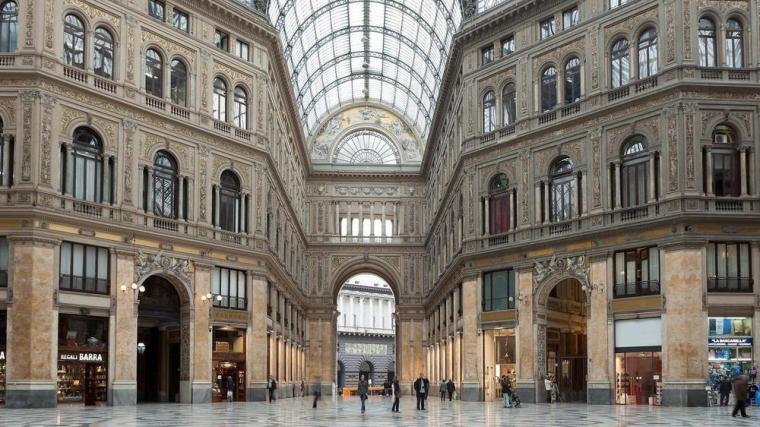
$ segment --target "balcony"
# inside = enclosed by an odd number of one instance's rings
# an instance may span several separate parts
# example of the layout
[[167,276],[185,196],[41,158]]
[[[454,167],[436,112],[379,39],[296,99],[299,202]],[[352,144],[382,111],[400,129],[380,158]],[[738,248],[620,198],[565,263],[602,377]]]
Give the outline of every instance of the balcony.
[[145,104],[150,107],[157,110],[161,111],[165,111],[166,109],[166,103],[163,99],[151,96],[152,95],[146,95],[145,98]]
[[94,85],[96,88],[108,93],[115,94],[117,89],[116,83],[112,80],[111,80],[96,76],[94,76],[93,81]]
[[614,211],[610,213],[610,222],[615,223],[635,221],[657,215],[658,204],[654,203],[651,204],[640,205],[623,208],[618,208]]
[[181,119],[185,120],[189,120],[191,115],[190,110],[187,109],[174,104],[171,104],[170,109],[172,115]]
[[553,111],[546,112],[538,116],[538,122],[539,124],[543,124],[551,122],[557,119],[557,111],[555,110]]
[[704,68],[699,68],[699,77],[704,80],[720,80],[743,81],[752,81],[752,74],[751,69],[718,67],[706,67]]
[[231,134],[231,132],[232,126],[229,124],[225,122],[217,120],[214,120],[214,129],[215,129],[222,132],[227,134]]
[[15,66],[15,55],[13,54],[2,54],[4,55],[0,55],[0,67],[11,67]]
[[612,102],[629,96],[630,92],[630,85],[626,85],[612,90],[608,92],[608,101]]
[[636,93],[644,92],[650,89],[658,87],[658,79],[657,75],[655,75],[650,77],[642,79],[636,82],[635,83],[635,89]]
[[562,117],[566,117],[580,112],[581,103],[579,100],[575,102],[564,106],[560,109]]
[[753,293],[753,278],[721,277],[708,277],[707,282],[707,288],[708,292],[725,293]]
[[64,65],[63,69],[63,73],[64,77],[68,78],[75,81],[82,83],[87,84],[88,80],[88,75],[86,71],[78,68]]
[[638,281],[640,282],[630,283],[615,284],[614,298],[620,298],[644,296],[656,295],[660,295],[660,285],[659,281]]

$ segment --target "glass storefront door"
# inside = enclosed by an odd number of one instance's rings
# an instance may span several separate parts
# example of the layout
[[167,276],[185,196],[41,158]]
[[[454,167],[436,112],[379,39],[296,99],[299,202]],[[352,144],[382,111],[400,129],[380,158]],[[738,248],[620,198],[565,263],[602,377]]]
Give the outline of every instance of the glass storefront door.
[[616,353],[615,361],[616,377],[616,403],[627,405],[661,405],[662,380],[662,367],[661,352],[657,351],[653,352],[635,352]]

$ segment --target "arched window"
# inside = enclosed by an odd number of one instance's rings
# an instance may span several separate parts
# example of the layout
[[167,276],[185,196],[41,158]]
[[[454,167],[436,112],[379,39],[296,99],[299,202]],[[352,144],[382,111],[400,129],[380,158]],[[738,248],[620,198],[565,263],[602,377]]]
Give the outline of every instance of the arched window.
[[165,151],[160,151],[156,154],[154,162],[153,185],[153,211],[155,215],[174,219],[177,215],[177,200],[178,172],[177,163],[173,156]]
[[14,52],[17,48],[17,33],[18,11],[17,3],[14,1],[6,1],[0,5],[0,52]]
[[575,184],[573,173],[573,163],[571,159],[567,157],[562,157],[554,162],[550,170],[550,221],[557,222],[567,220],[573,218],[573,196]]
[[630,79],[630,67],[629,44],[627,39],[621,38],[613,44],[610,60],[611,64],[611,83],[613,88],[618,88],[629,83]]
[[219,226],[224,230],[232,232],[237,232],[241,231],[241,191],[240,182],[235,173],[228,170],[223,172],[220,178],[220,201],[219,206],[220,210],[219,221]]
[[108,79],[113,79],[114,45],[113,37],[109,31],[102,27],[97,27],[93,35],[94,41],[93,64],[95,74]]
[[163,97],[163,60],[160,54],[155,49],[148,49],[145,58],[145,90],[147,94],[160,98]]
[[489,230],[490,234],[500,234],[508,232],[510,227],[510,209],[508,187],[509,183],[506,174],[500,173],[493,177],[489,184]]
[[75,198],[86,201],[99,203],[102,199],[102,177],[103,166],[102,151],[103,145],[99,136],[89,128],[80,127],[75,130],[72,143],[72,162],[71,169],[68,173],[73,174],[71,181],[73,187],[70,192]]
[[504,86],[502,93],[503,124],[505,126],[514,124],[516,120],[516,107],[515,96],[516,92],[514,83],[509,83]]
[[640,79],[652,76],[657,73],[658,68],[657,49],[657,34],[656,29],[652,27],[647,29],[640,34],[638,42],[638,58],[639,74],[638,76]]
[[648,194],[648,167],[647,142],[645,138],[639,134],[628,139],[623,146],[622,155],[621,178],[621,204],[623,208],[638,206],[646,203]]
[[496,127],[496,101],[495,96],[493,91],[489,91],[484,95],[483,102],[483,132],[489,132],[493,131]]
[[548,67],[543,71],[541,81],[541,101],[542,111],[551,111],[557,104],[557,70],[553,67]]
[[716,34],[714,21],[709,18],[704,17],[699,20],[698,34],[699,52],[699,65],[703,67],[714,67],[717,65],[716,56]]
[[737,135],[735,130],[731,126],[724,124],[720,124],[715,127],[713,131],[713,147],[711,148],[712,178],[712,191],[715,196],[722,197],[736,197],[740,196],[741,179],[737,140]]
[[188,98],[187,88],[188,84],[187,79],[187,69],[185,63],[177,58],[171,61],[170,92],[171,99],[174,104],[185,107],[187,106]]
[[74,15],[70,14],[65,17],[64,28],[64,60],[67,65],[84,69],[85,35],[85,28],[81,19]]
[[234,91],[233,118],[235,126],[236,126],[242,129],[247,129],[247,124],[248,104],[247,93],[243,87],[237,86]]
[[570,104],[579,100],[580,100],[581,94],[580,61],[576,56],[568,60],[565,66],[565,77],[564,82],[565,104]]
[[733,68],[739,68],[743,67],[743,30],[742,25],[737,19],[728,19],[726,23],[725,56],[726,66]]
[[217,77],[213,83],[213,116],[216,120],[226,122],[227,118],[226,114],[227,92],[227,85],[221,78]]

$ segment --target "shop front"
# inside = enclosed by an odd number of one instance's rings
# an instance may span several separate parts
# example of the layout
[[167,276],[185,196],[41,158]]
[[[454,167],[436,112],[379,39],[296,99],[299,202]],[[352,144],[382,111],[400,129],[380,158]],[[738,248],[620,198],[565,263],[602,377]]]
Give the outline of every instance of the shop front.
[[501,399],[501,381],[504,376],[512,383],[513,390],[516,386],[516,349],[515,328],[502,328],[500,329],[483,330],[484,342],[485,372],[485,388],[486,400]]
[[59,336],[57,381],[58,387],[58,402],[83,404],[87,406],[96,405],[104,405],[107,401],[107,386],[108,380],[107,369],[108,363],[107,356],[108,319],[104,318],[61,314],[59,318]]
[[246,401],[246,330],[227,326],[215,326],[213,330],[212,376],[213,380],[212,397],[215,402],[223,401],[228,399],[228,391],[231,391],[232,401]]
[[654,318],[619,320],[615,320],[615,403],[623,405],[661,405],[662,399],[662,370],[661,339],[662,335],[661,318]]
[[708,317],[708,382],[712,387],[724,376],[730,378],[741,373],[749,374],[753,364],[753,358],[752,317]]

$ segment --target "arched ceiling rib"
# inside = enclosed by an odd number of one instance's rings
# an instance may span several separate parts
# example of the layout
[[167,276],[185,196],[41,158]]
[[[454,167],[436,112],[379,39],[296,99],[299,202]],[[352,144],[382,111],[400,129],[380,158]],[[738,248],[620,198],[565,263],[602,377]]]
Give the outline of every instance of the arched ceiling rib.
[[271,0],[268,12],[271,21],[280,33],[306,136],[310,137],[333,112],[353,103],[376,102],[389,105],[404,115],[424,141],[428,131],[453,35],[459,27],[462,17],[459,0]]

